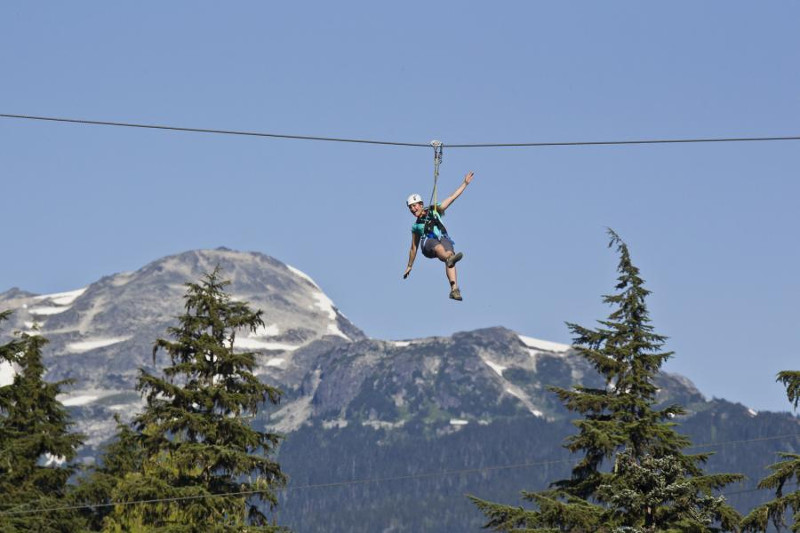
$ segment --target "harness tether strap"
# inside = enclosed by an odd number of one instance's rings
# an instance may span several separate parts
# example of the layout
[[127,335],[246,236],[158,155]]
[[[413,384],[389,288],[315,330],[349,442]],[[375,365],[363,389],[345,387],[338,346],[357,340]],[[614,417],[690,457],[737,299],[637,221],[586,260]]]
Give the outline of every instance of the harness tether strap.
[[433,140],[430,144],[434,149],[434,182],[430,205],[432,205],[435,212],[438,213],[438,209],[437,205],[438,201],[438,185],[439,167],[442,161],[443,143],[437,140]]

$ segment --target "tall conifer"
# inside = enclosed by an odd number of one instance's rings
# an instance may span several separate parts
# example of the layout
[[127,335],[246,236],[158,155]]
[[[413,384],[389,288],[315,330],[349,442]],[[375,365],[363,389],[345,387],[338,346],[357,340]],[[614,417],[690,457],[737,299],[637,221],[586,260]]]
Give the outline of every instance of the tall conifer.
[[[242,329],[253,331],[264,325],[260,311],[253,312],[246,303],[232,301],[223,289],[229,282],[220,280],[218,268],[197,283],[188,283],[185,298],[185,313],[178,318],[179,325],[168,330],[173,340],[157,339],[153,352],[154,364],[158,353],[165,352],[171,364],[163,370],[164,377],[157,377],[142,369],[137,386],[146,399],[146,409],[133,421],[143,453],[141,470],[126,475],[113,492],[113,500],[119,503],[105,521],[106,529],[114,531],[142,530],[153,531],[266,531],[274,529],[265,513],[265,507],[278,504],[274,490],[286,482],[278,464],[268,457],[280,440],[278,435],[253,429],[247,422],[265,402],[279,403],[280,391],[259,381],[253,374],[256,365],[255,354],[234,349],[235,334]],[[128,504],[123,502],[158,500],[146,503]]]
[[[779,454],[782,460],[770,466],[771,473],[759,482],[758,488],[774,491],[775,495],[774,499],[752,510],[745,518],[743,522],[743,531],[761,532],[766,532],[771,523],[778,532],[789,528],[794,532],[800,531],[800,490],[786,491],[787,485],[797,486],[800,482],[800,454],[785,452]],[[796,409],[800,400],[800,371],[780,371],[776,380],[783,383],[787,391],[787,397]],[[791,513],[791,520],[786,519]]]
[[[69,432],[71,424],[67,410],[56,398],[68,380],[52,383],[44,381],[45,367],[42,360],[42,348],[48,341],[42,337],[23,333],[0,348],[0,361],[13,364],[17,371],[11,384],[0,388],[0,532],[21,531],[61,532],[77,530],[82,522],[74,509],[69,509],[68,481],[76,468],[71,464],[83,439],[82,435]],[[0,313],[0,320],[7,319],[9,312]],[[52,508],[62,508],[55,511],[41,512]]]
[[117,423],[117,434],[114,439],[103,447],[96,465],[90,469],[88,473],[79,479],[72,496],[86,522],[89,531],[98,531],[102,529],[105,518],[113,511],[112,496],[118,484],[122,482],[126,476],[142,470],[144,455],[138,435],[129,424],[123,423],[116,414],[114,419]]
[[701,467],[709,454],[685,455],[682,451],[691,441],[677,432],[671,419],[685,412],[680,406],[672,405],[661,408],[655,406],[657,389],[654,380],[662,365],[673,354],[662,350],[666,338],[654,332],[645,301],[650,294],[631,259],[627,245],[610,229],[610,247],[616,247],[619,257],[616,292],[602,298],[614,311],[594,329],[567,323],[574,336],[574,347],[604,378],[605,388],[576,386],[571,389],[551,388],[569,410],[581,416],[574,422],[579,432],[569,437],[564,447],[583,456],[574,467],[570,478],[553,483],[550,490],[523,493],[524,498],[536,504],[536,510],[501,505],[471,498],[490,520],[486,526],[501,531],[568,531],[575,532],[620,531],[642,532],[661,531],[714,531],[713,522],[727,529],[736,527],[738,516],[721,498],[712,496],[711,492],[743,477],[735,474],[705,475]]

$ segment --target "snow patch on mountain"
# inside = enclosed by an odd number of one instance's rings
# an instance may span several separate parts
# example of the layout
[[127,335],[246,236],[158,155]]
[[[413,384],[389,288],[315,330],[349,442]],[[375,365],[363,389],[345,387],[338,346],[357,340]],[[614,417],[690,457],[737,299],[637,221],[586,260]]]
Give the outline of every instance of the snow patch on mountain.
[[340,428],[346,428],[348,425],[348,420],[343,418],[338,419],[323,421],[323,426],[325,429]]
[[537,351],[554,352],[552,353],[563,354],[573,348],[569,345],[546,341],[522,335],[518,335],[519,338],[527,347]]
[[293,345],[285,343],[267,341],[251,337],[236,337],[234,344],[235,349],[240,350],[273,350],[292,351],[297,349],[302,345]]
[[[75,300],[83,294],[88,288],[82,288],[77,290],[34,296],[29,300],[30,304],[23,304],[22,307],[29,314],[35,317],[47,317],[60,314],[70,309]],[[27,326],[26,322],[27,329],[32,329],[32,326]]]
[[27,310],[31,315],[42,316],[49,316],[59,314],[69,310],[69,307],[41,306],[43,307],[38,307],[28,308]]
[[402,420],[394,422],[381,420],[366,420],[362,422],[362,426],[368,426],[374,429],[395,429],[404,426],[406,421]]
[[509,383],[508,383],[504,391],[519,399],[532,414],[538,417],[544,417],[543,413],[535,407],[528,396],[518,387]]
[[13,383],[14,376],[17,374],[17,369],[12,363],[5,361],[0,362],[0,387],[9,385]]
[[347,335],[342,332],[336,324],[329,324],[327,328],[327,332],[328,334],[338,336],[343,338],[349,341],[351,340]]
[[491,361],[487,359],[483,359],[486,364],[495,372],[501,377],[502,377],[502,373],[507,367],[498,364]]
[[[77,390],[59,394],[58,399],[64,406],[69,407],[82,406],[97,402],[97,401],[110,396],[119,395],[121,391],[108,389],[85,389],[83,390]],[[132,405],[128,404],[125,409],[130,409]]]
[[329,319],[334,320],[336,319],[336,313],[334,308],[333,303],[325,294],[319,291],[312,294],[316,300],[314,306],[320,309],[322,312],[327,314]]
[[92,338],[77,342],[68,343],[66,346],[66,350],[71,353],[81,353],[109,346],[130,340],[133,336],[125,336],[121,337],[101,338]]
[[85,405],[93,402],[98,399],[98,395],[80,395],[67,398],[61,401],[61,402],[65,407]]
[[304,279],[313,285],[314,287],[319,288],[315,281],[308,275],[302,271],[292,266],[287,264],[286,267],[293,273]]
[[349,341],[351,341],[350,337],[349,337],[341,331],[336,323],[337,315],[336,309],[332,300],[320,290],[313,293],[316,302],[312,305],[328,315],[328,317],[333,323],[328,324],[326,332],[331,335],[339,336]]
[[[291,344],[267,340],[266,339],[280,335],[280,327],[276,324],[268,324],[270,325],[260,326],[254,331],[241,336],[237,336],[235,340],[234,345],[237,350],[268,350],[293,351],[301,347],[303,344]],[[279,366],[277,365],[268,365],[269,366]]]
[[32,299],[35,300],[49,300],[57,306],[69,306],[88,289],[82,288],[70,291],[37,296]]

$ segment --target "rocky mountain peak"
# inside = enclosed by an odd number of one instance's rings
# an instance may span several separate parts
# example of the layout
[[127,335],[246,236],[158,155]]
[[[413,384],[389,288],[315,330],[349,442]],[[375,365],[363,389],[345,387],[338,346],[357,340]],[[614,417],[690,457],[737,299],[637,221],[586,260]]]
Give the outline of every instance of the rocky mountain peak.
[[[0,310],[10,309],[14,311],[0,335],[0,340],[7,341],[13,331],[37,332],[50,340],[45,355],[49,380],[74,379],[73,388],[63,400],[68,405],[106,406],[112,410],[129,411],[132,403],[140,401],[134,389],[139,368],[152,366],[152,347],[155,340],[166,335],[167,328],[176,324],[176,317],[183,312],[186,283],[199,281],[203,275],[220,266],[222,279],[232,281],[227,289],[232,298],[248,302],[253,309],[262,309],[265,326],[255,333],[243,332],[237,336],[236,348],[262,353],[262,373],[281,374],[292,365],[293,354],[300,348],[324,339],[330,343],[348,343],[364,339],[365,335],[344,316],[315,282],[303,272],[264,254],[217,249],[188,251],[156,260],[135,271],[106,276],[84,288],[56,294],[36,295],[15,289],[0,294]],[[9,374],[9,368],[0,369],[2,375]]]

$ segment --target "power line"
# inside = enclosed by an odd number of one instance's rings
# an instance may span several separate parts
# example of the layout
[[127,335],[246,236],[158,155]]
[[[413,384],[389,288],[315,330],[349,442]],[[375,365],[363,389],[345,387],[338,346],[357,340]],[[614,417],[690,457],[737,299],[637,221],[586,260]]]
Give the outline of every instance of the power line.
[[[478,473],[550,465],[573,462],[574,457],[564,459],[470,468],[439,471],[380,478],[368,478],[284,487],[277,492],[288,492],[296,490],[350,486],[358,485],[430,478],[451,475]],[[230,496],[248,496],[258,494],[265,491],[242,491],[235,492],[177,497],[104,503],[90,503],[78,505],[12,511],[10,510],[0,511],[0,516],[16,516],[44,512],[111,507],[117,505],[126,505],[160,503]],[[711,446],[724,446],[730,444],[736,444],[798,438],[800,434],[787,434],[776,436],[706,443],[689,446],[686,449]],[[756,488],[720,494],[726,496],[763,490]]]
[[[296,140],[370,144],[379,145],[431,148],[431,143],[419,143],[376,140],[282,134],[252,131],[231,130],[185,127],[165,125],[107,121],[13,114],[0,114],[1,118],[89,125],[134,128],[214,134],[260,137]],[[766,136],[764,137],[731,137],[709,138],[657,139],[590,141],[507,143],[442,144],[449,149],[460,148],[472,149],[477,148],[507,148],[530,147],[639,145],[656,144],[724,143],[739,142],[799,141],[800,136]]]

